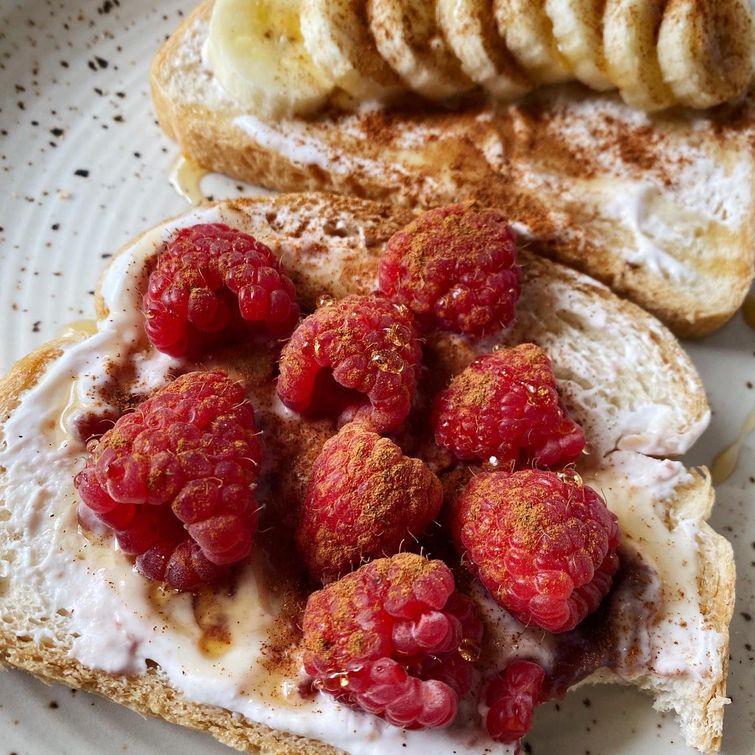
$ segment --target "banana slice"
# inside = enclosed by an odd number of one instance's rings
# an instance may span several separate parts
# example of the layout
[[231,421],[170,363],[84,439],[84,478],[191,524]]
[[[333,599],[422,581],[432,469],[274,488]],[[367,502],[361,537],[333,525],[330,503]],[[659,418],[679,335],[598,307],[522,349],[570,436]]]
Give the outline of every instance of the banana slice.
[[497,31],[490,0],[437,0],[437,13],[438,21],[448,44],[459,59],[464,73],[477,84],[481,86],[494,98],[506,101],[521,96],[532,88],[532,84],[513,58],[504,41]]
[[628,104],[649,111],[659,110],[675,104],[673,93],[663,79],[656,46],[658,33],[666,0],[607,0],[603,18],[604,30],[604,52],[609,77],[619,89],[622,97]]
[[440,100],[461,94],[474,88],[474,83],[463,72],[460,63],[446,43],[436,20],[434,0],[367,0],[368,16],[371,30],[380,54],[411,89],[429,99]]
[[613,84],[606,74],[606,64],[603,49],[603,13],[605,6],[605,0],[545,0],[545,10],[552,23],[553,32],[560,51],[567,60],[577,79],[593,89],[602,91],[614,88]]
[[316,64],[332,76],[336,84],[359,101],[371,100],[386,101],[407,90],[405,85],[379,54],[369,30],[364,0],[302,0],[301,29],[307,51]]
[[299,17],[301,8],[299,0],[215,0],[211,18],[207,52],[210,65],[222,88],[232,97],[262,116],[276,118],[312,112],[323,104],[334,88],[334,83],[314,62],[305,49],[301,35]]
[[493,0],[493,9],[499,32],[504,39],[508,48],[520,64],[535,82],[544,84],[567,80],[574,78],[567,61],[559,50],[553,33],[551,21],[545,12],[544,5],[545,0]]
[[665,11],[658,38],[658,53],[661,69],[665,80],[680,103],[693,108],[708,108],[734,98],[744,93],[753,73],[753,15],[748,0],[670,0]]

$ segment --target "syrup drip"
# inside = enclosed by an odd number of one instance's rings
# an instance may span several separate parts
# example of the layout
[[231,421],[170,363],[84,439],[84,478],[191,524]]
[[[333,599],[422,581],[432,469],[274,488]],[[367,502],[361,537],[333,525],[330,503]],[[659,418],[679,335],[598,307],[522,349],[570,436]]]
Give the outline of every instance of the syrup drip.
[[739,435],[735,442],[718,453],[711,464],[711,475],[713,484],[718,485],[729,479],[734,472],[738,464],[742,448],[748,438],[755,430],[755,411],[752,411],[745,420]]
[[[72,379],[64,400],[55,431],[57,443],[62,443],[71,439],[73,420],[83,407],[78,390],[78,380]],[[57,338],[78,340],[93,335],[97,332],[97,321],[88,319],[83,319],[68,323],[59,330]]]
[[479,659],[481,655],[481,649],[478,645],[468,638],[463,638],[459,646],[459,655],[465,660],[472,663],[476,663]]
[[229,617],[224,609],[223,602],[210,588],[203,587],[195,594],[193,603],[194,613],[197,624],[201,630],[201,635],[198,643],[200,651],[206,656],[212,658],[219,658],[231,649],[233,639],[229,624]]
[[59,330],[58,335],[59,338],[76,338],[90,336],[97,333],[97,321],[90,319],[82,319],[68,323]]
[[159,613],[163,613],[170,605],[171,601],[175,599],[178,594],[166,587],[162,583],[150,582],[148,596],[149,600]]
[[577,470],[566,470],[563,472],[557,473],[557,477],[563,482],[574,485],[581,488],[584,484],[583,480],[580,474],[575,471]]
[[755,330],[755,293],[750,293],[746,297],[742,307],[742,315],[745,322],[749,327]]
[[396,323],[395,323],[384,329],[386,339],[389,343],[398,348],[403,348],[409,343],[404,329]]
[[64,408],[60,415],[58,431],[59,435],[58,440],[61,442],[69,437],[72,419],[82,408],[78,390],[78,381],[72,379],[67,400]]
[[200,186],[202,179],[210,172],[189,158],[180,156],[176,162],[170,174],[170,183],[177,192],[192,205],[198,205],[205,201],[206,197],[202,192]]
[[400,374],[404,368],[404,364],[399,355],[392,351],[384,350],[374,352],[371,356],[371,360],[377,367],[380,371],[392,374]]

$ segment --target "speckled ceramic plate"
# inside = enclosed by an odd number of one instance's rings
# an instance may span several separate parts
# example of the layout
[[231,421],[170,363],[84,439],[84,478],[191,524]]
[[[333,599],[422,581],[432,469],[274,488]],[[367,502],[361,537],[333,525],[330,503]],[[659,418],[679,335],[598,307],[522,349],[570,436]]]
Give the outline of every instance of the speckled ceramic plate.
[[[111,253],[140,230],[186,208],[186,202],[172,189],[167,177],[178,152],[156,127],[148,93],[147,66],[160,43],[191,8],[191,0],[165,0],[156,7],[146,2],[112,0],[9,2],[0,0],[0,164],[3,170],[0,191],[0,368],[5,370],[20,357],[56,334],[67,322],[93,316],[94,281]],[[208,737],[139,716],[109,702],[57,686],[48,687],[23,674],[10,671],[0,675],[0,753],[143,753],[228,752]],[[650,699],[629,688],[584,688],[559,704],[550,704],[537,713],[536,730],[526,747],[529,752],[565,755],[687,753],[673,718],[652,712]],[[733,540],[739,570],[737,607],[732,628],[730,693],[734,701],[727,711],[724,751],[730,755],[752,754],[755,708],[753,582],[755,551],[755,437],[744,441],[735,474],[720,487],[712,524]],[[709,463],[718,452],[737,438],[746,415],[755,409],[755,335],[740,316],[715,336],[687,346],[705,379],[715,413],[710,428],[689,458],[692,463]],[[202,183],[206,195],[228,196],[244,189],[212,175]]]

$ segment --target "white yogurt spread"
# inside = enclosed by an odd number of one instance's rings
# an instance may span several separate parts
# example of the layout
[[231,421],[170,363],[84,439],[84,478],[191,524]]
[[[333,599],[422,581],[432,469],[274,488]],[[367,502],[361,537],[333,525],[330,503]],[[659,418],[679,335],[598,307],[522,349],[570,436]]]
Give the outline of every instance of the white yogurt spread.
[[618,451],[607,458],[605,467],[593,475],[586,475],[585,481],[601,492],[620,521],[623,539],[641,553],[645,561],[659,573],[662,584],[662,608],[648,633],[650,670],[662,677],[691,673],[720,675],[720,651],[727,639],[711,627],[700,611],[698,601],[699,553],[699,512],[678,511],[670,515],[665,502],[678,487],[692,481],[691,474],[680,462],[655,460],[629,451]]

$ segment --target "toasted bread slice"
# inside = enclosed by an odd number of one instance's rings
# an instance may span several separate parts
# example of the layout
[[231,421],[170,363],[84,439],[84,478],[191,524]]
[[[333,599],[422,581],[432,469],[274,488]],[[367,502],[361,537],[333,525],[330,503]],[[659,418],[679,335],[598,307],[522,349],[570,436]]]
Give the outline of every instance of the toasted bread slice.
[[[196,645],[200,616],[182,598],[155,591],[108,542],[78,530],[73,479],[86,449],[70,432],[72,411],[96,407],[99,381],[126,373],[117,366],[133,365],[144,391],[163,383],[180,364],[151,350],[144,337],[138,310],[147,262],[176,226],[220,220],[253,233],[279,253],[308,309],[323,292],[337,296],[373,290],[378,255],[387,238],[413,215],[385,204],[320,195],[286,195],[235,201],[199,209],[139,236],[115,258],[98,286],[98,331],[89,337],[73,336],[50,344],[19,362],[0,384],[0,416],[5,444],[0,456],[0,658],[43,679],[95,691],[138,711],[206,731],[227,744],[251,752],[393,752],[407,746],[475,752],[487,742],[469,744],[469,732],[459,726],[442,732],[403,732],[367,715],[340,708],[326,698],[302,703],[268,691],[278,671],[245,677],[258,659],[258,645],[237,643],[224,655],[205,656]],[[703,427],[708,408],[695,371],[669,332],[641,309],[614,296],[604,286],[560,265],[525,254],[519,332],[505,336],[510,341],[525,337],[541,342],[554,361],[565,397],[585,427],[593,451],[582,469],[586,480],[604,490],[621,521],[626,538],[658,572],[662,599],[653,621],[639,628],[647,654],[642,665],[595,673],[588,681],[622,681],[650,690],[660,708],[677,710],[686,740],[703,751],[717,750],[720,740],[734,569],[728,543],[705,524],[714,497],[707,474],[636,453],[684,452]],[[258,380],[269,354],[222,352],[206,364],[221,365],[248,385],[269,445],[280,449],[290,442],[290,427],[306,446],[288,457],[302,460],[269,468],[267,476],[300,488],[308,459],[334,428],[294,419],[277,405]],[[437,338],[427,347],[434,366],[450,375],[493,341],[473,347],[457,338]],[[266,595],[264,570],[254,559],[240,571],[238,594]],[[242,629],[250,612],[235,615]],[[669,655],[666,639],[679,644]]]
[[430,206],[473,196],[505,210],[534,251],[581,269],[653,312],[680,336],[700,336],[724,324],[741,305],[755,271],[755,96],[738,105],[706,114],[680,112],[651,117],[625,106],[615,94],[596,94],[575,86],[544,89],[517,104],[496,108],[472,104],[457,112],[435,109],[398,110],[353,114],[329,112],[310,120],[263,121],[226,96],[201,58],[213,3],[205,1],[163,46],[152,65],[151,82],[157,115],[165,132],[178,142],[183,153],[207,168],[281,191],[316,189],[387,200],[406,205]]

